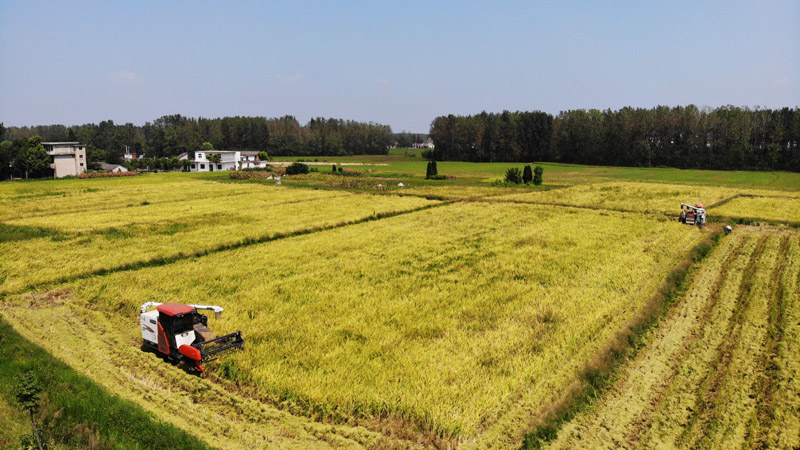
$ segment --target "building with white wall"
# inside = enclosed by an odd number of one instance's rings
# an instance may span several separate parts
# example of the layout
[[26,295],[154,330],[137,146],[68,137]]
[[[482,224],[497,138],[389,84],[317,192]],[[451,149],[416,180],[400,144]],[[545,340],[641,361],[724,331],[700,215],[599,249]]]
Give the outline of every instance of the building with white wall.
[[60,178],[66,176],[76,176],[85,172],[87,167],[87,162],[85,146],[77,142],[43,142],[41,143],[52,160],[51,168],[54,169],[54,178]]
[[[194,159],[190,158],[191,152],[179,155],[180,160],[186,159],[190,161],[189,170],[193,172],[206,172],[211,171],[234,170],[249,168],[263,168],[267,166],[267,161],[259,161],[257,157],[258,152],[252,151],[199,150],[194,152]],[[209,157],[213,157],[219,154],[220,162],[210,162]]]

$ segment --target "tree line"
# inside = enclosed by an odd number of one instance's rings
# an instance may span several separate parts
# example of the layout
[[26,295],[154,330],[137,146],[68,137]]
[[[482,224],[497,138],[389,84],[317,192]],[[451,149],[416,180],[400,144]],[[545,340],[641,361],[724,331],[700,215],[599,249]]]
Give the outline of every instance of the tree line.
[[274,156],[340,156],[358,154],[386,154],[393,140],[391,126],[330,118],[314,118],[302,126],[295,117],[289,115],[278,118],[254,117],[194,118],[177,115],[167,115],[139,126],[128,123],[121,125],[110,120],[92,124],[70,126],[58,125],[1,128],[0,141],[39,136],[45,141],[77,141],[87,146],[88,161],[103,161],[120,164],[127,146],[128,152],[154,159],[174,157],[184,152],[192,152],[200,149],[203,142],[210,142],[216,150],[248,150],[265,151]]
[[440,160],[526,162],[543,161],[585,164],[648,167],[664,166],[682,168],[737,170],[781,170],[800,171],[800,112],[799,108],[765,109],[727,106],[714,109],[701,109],[691,105],[685,107],[625,108],[618,110],[571,110],[562,112],[555,117],[543,112],[509,112],[463,116],[440,116],[432,121],[430,133],[435,143],[434,158]]

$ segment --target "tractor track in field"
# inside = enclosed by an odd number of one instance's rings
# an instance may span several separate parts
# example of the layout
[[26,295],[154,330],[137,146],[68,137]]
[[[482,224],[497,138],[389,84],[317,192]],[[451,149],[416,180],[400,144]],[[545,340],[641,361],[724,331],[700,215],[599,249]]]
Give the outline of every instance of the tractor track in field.
[[[718,356],[713,367],[715,368],[706,380],[699,388],[697,392],[695,407],[687,425],[677,440],[678,445],[690,448],[697,448],[707,435],[703,432],[715,418],[716,408],[720,391],[724,386],[724,381],[731,367],[734,351],[743,326],[743,317],[751,302],[750,296],[752,289],[758,261],[763,252],[767,242],[768,236],[763,236],[759,240],[744,272],[742,281],[740,285],[735,308],[724,337],[722,344],[718,350]],[[686,446],[687,441],[691,441]]]
[[770,280],[771,291],[769,297],[769,322],[767,334],[766,350],[759,362],[765,375],[756,381],[756,409],[755,420],[751,420],[746,433],[745,440],[753,443],[752,448],[768,448],[767,437],[773,421],[772,409],[773,399],[776,388],[778,372],[777,362],[779,345],[783,341],[786,316],[785,291],[783,283],[784,274],[788,261],[788,255],[790,240],[790,235],[782,237],[779,251],[778,262],[772,273]]
[[697,343],[702,336],[702,331],[707,323],[712,311],[716,306],[719,299],[721,288],[728,276],[728,269],[741,254],[747,239],[742,239],[724,260],[720,271],[710,289],[711,293],[707,302],[702,305],[692,329],[688,337],[674,356],[668,374],[655,390],[656,394],[651,399],[648,407],[637,419],[631,430],[626,435],[625,439],[632,447],[636,447],[644,432],[651,426],[654,412],[663,405],[663,400],[668,390],[668,386],[673,383],[680,364],[684,362],[687,355]]
[[728,239],[736,239],[717,248],[721,252],[693,274],[692,289],[683,294],[644,342],[644,348],[628,363],[609,391],[560,428],[557,435],[547,448],[647,449],[660,448],[708,449],[713,448],[798,448],[797,409],[796,353],[799,322],[795,310],[799,286],[797,231],[741,227],[741,231]]
[[[709,258],[712,268],[701,266],[692,275],[691,288],[685,292],[671,308],[659,326],[653,329],[644,342],[645,346],[627,366],[613,388],[603,398],[601,402],[563,427],[556,440],[551,443],[550,448],[635,448],[652,422],[654,413],[663,406],[665,395],[669,397],[679,369],[704,336],[707,323],[716,306],[721,285],[729,282],[728,267],[733,267],[733,262],[749,255],[751,238],[743,235],[734,237],[729,243],[720,244]],[[713,274],[713,282],[706,286],[701,281],[709,273]],[[718,273],[712,269],[718,261],[722,270]]]

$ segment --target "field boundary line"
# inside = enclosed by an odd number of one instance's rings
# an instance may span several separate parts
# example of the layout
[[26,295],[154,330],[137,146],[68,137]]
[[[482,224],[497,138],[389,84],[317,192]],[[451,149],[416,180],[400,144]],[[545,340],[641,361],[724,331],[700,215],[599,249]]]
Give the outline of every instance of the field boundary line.
[[716,229],[712,234],[694,246],[667,276],[662,286],[620,330],[587,361],[571,388],[549,405],[545,405],[539,416],[535,418],[525,434],[521,445],[523,449],[540,449],[555,438],[561,426],[604,394],[614,383],[619,376],[624,364],[636,355],[640,349],[640,344],[647,332],[657,325],[666,314],[676,299],[685,291],[692,276],[702,262],[718,245],[722,234],[720,229]]
[[361,218],[329,225],[318,226],[287,232],[280,232],[218,245],[214,247],[197,250],[192,253],[180,252],[169,256],[152,258],[108,268],[98,269],[71,276],[62,277],[48,282],[32,284],[11,292],[0,294],[0,300],[27,292],[39,290],[58,285],[97,276],[103,276],[118,272],[139,270],[145,268],[163,266],[181,261],[194,259],[218,253],[264,243],[326,231],[383,219],[422,211],[451,204],[453,202],[440,202],[406,210],[390,211],[372,214]]

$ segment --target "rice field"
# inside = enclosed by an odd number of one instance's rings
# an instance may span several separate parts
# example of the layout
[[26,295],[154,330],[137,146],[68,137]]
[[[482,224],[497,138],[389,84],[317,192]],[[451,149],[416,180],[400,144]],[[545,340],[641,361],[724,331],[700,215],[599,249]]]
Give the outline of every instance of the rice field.
[[533,205],[461,203],[322,232],[256,245],[163,266],[81,280],[57,287],[68,292],[69,304],[123,314],[134,323],[139,305],[147,300],[225,304],[227,313],[219,325],[226,330],[241,329],[249,342],[245,350],[226,359],[239,379],[276,404],[287,404],[305,415],[315,412],[339,420],[368,421],[393,416],[417,432],[434,434],[447,441],[496,446],[524,430],[515,415],[548,400],[566,385],[587,357],[654,294],[673,265],[701,236],[701,231],[671,222],[647,221],[637,217],[571,209],[560,211]]
[[[256,188],[248,194],[214,195],[205,198],[108,209],[104,208],[63,214],[49,208],[50,213],[5,221],[3,227],[23,229],[22,238],[0,242],[0,252],[4,257],[0,264],[0,293],[12,292],[32,286],[83,276],[100,271],[111,271],[207,253],[253,241],[273,239],[278,236],[309,231],[430,206],[437,202],[414,197],[360,195],[343,192],[288,189],[273,186],[247,185],[248,189]],[[191,195],[198,187],[193,183],[185,183],[179,186],[171,186],[172,198]],[[226,192],[229,184],[213,183]],[[24,230],[45,231],[24,236]]]
[[618,383],[594,408],[565,425],[548,448],[780,448],[787,449],[800,447],[800,376],[797,355],[800,349],[798,312],[800,265],[800,233],[784,230],[740,228],[723,242],[695,274],[690,289],[650,337],[645,348],[623,371]]
[[665,214],[676,217],[679,215],[681,203],[693,204],[699,202],[704,204],[707,208],[716,203],[739,194],[740,189],[715,186],[683,185],[655,183],[641,183],[609,182],[607,183],[583,184],[563,189],[506,195],[500,195],[497,199],[545,204],[576,206],[590,208],[660,214]]
[[800,225],[800,197],[776,196],[763,197],[747,196],[742,196],[733,199],[711,210],[710,213],[724,217],[735,219],[743,219],[758,220],[789,223]]
[[[792,225],[798,221],[800,193],[741,187],[617,181],[520,189],[483,185],[414,184],[392,190],[304,188],[261,183],[222,182],[187,174],[0,185],[0,316],[18,333],[112,393],[217,448],[520,448],[545,412],[562,406],[597,359],[669,286],[677,268],[692,264],[688,256],[722,228],[714,222],[702,230],[676,223],[680,203],[705,202],[711,219],[742,218]],[[800,307],[800,232],[781,226],[739,226],[693,269],[683,292],[611,373],[608,386],[576,407],[551,440],[531,444],[553,448],[790,448],[800,447]],[[246,340],[244,350],[228,353],[199,378],[140,350],[139,306],[146,301],[218,304],[227,312],[208,324],[218,334],[241,330]],[[16,418],[0,440],[24,430]],[[0,399],[0,413],[14,408]]]

